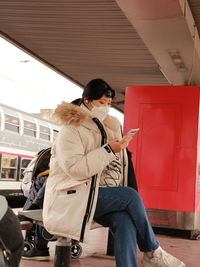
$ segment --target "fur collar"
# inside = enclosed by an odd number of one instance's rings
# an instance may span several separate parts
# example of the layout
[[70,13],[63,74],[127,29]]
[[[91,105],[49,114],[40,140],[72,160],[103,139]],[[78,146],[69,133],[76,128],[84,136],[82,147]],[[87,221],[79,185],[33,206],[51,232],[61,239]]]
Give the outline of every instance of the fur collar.
[[85,110],[74,104],[65,102],[63,101],[62,103],[58,105],[54,112],[54,115],[57,120],[59,124],[64,125],[64,126],[69,125],[73,126],[78,127],[85,123],[85,122],[89,120],[89,112],[88,114]]
[[[82,126],[84,123],[84,125],[91,124],[91,120],[92,116],[91,112],[83,105],[79,106],[69,103],[63,101],[62,103],[58,105],[54,112],[54,115],[57,120],[59,124],[66,126],[66,125],[70,125],[76,127]],[[107,115],[107,116],[103,122],[104,125],[109,128],[115,131],[115,130],[119,129],[120,125],[120,123],[117,118],[113,117],[114,116]]]

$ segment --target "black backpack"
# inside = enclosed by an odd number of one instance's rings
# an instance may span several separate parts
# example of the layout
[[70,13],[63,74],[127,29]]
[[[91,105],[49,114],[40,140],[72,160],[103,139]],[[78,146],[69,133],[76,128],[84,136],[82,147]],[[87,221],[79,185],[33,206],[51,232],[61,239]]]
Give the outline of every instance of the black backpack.
[[32,177],[31,184],[26,202],[22,210],[26,210],[39,209],[43,207],[43,202],[45,189],[46,183],[49,173],[49,165],[51,154],[51,148],[47,148],[40,151],[39,151],[35,160],[32,172],[31,179]]
[[32,174],[32,180],[38,179],[36,178],[41,175],[47,173],[48,170],[49,172],[49,165],[51,154],[51,147],[44,149],[38,152],[36,160],[34,166]]

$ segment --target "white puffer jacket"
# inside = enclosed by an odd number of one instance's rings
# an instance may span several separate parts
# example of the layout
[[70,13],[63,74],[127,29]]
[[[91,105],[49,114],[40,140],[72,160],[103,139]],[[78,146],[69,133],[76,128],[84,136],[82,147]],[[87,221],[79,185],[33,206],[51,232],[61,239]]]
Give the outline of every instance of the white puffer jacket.
[[[51,233],[57,235],[71,238],[76,240],[83,241],[85,231],[90,229],[96,205],[100,178],[102,172],[107,165],[115,159],[115,154],[105,145],[101,147],[101,134],[97,126],[93,120],[90,111],[83,105],[79,106],[64,102],[56,108],[55,114],[63,126],[58,135],[52,147],[50,165],[50,174],[46,186],[43,211],[43,219],[45,228]],[[107,134],[108,140],[115,138],[121,139],[121,131],[119,121],[115,118],[108,115],[103,123],[105,130]],[[123,150],[120,154],[123,164],[122,168],[124,173],[124,185],[127,185],[127,156]],[[90,188],[92,184],[93,189]]]

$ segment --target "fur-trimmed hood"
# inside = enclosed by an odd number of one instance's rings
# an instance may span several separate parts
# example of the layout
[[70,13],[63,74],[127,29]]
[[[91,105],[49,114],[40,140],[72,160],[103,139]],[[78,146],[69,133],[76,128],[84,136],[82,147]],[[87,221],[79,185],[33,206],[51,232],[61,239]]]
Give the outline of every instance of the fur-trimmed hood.
[[[65,126],[69,125],[77,127],[81,126],[87,122],[91,122],[92,115],[90,111],[82,104],[81,106],[78,106],[74,104],[65,102],[63,101],[62,103],[58,105],[53,114],[59,124]],[[119,128],[120,124],[120,123],[117,118],[113,117],[114,116],[107,115],[107,116],[103,122],[105,126],[113,130],[117,130]]]
[[58,105],[53,114],[59,124],[64,125],[64,126],[69,125],[77,127],[81,126],[83,123],[89,120],[90,116],[89,112],[88,112],[79,106],[74,104],[65,102],[63,101],[62,103]]

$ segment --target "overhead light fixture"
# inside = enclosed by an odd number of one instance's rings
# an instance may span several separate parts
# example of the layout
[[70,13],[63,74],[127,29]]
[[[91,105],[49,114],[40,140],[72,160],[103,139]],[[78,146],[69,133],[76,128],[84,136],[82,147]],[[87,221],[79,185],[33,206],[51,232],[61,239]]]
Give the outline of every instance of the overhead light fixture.
[[187,67],[186,67],[182,58],[179,51],[176,49],[171,49],[173,50],[168,50],[168,53],[173,63],[179,72],[185,72],[187,71]]
[[29,63],[31,61],[29,60],[20,60],[20,63]]

